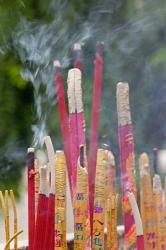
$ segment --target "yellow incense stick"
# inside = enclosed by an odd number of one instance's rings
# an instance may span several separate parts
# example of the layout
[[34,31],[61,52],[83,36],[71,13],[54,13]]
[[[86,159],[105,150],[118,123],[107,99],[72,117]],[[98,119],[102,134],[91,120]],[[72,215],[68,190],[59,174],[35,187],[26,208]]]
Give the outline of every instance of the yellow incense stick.
[[163,211],[164,209],[162,199],[162,189],[160,177],[159,175],[155,175],[153,179],[153,196],[155,212],[156,222],[157,240],[157,249],[166,249],[165,229],[164,220],[164,215]]
[[97,153],[97,162],[96,171],[95,188],[94,207],[93,227],[93,242],[92,249],[97,250],[104,250],[104,234],[105,206],[105,190],[106,176],[105,178],[106,170],[105,151],[106,150],[100,149],[99,149]]
[[[6,240],[8,241],[10,238],[10,230],[9,215],[9,202],[8,204],[9,200],[8,202],[9,199],[8,190],[5,190],[5,195],[4,200],[5,204],[6,218]],[[10,245],[9,248],[10,250]]]
[[66,165],[65,156],[63,151],[56,151],[55,163],[56,167],[55,172],[56,180],[55,185],[56,195],[56,199],[55,218],[55,248],[59,250],[63,250],[67,249],[66,230]]
[[[14,195],[13,190],[10,190],[10,195],[12,203],[14,218],[14,236],[16,234],[18,230],[17,219],[17,212],[15,199]],[[14,240],[14,250],[17,250],[18,249],[17,244],[18,246],[17,241],[17,237],[15,237]]]
[[140,196],[141,210],[141,214],[143,225],[144,235],[144,239],[145,249],[157,249],[156,242],[156,230],[155,213],[153,199],[153,195],[151,179],[150,172],[148,155],[146,153],[142,153],[140,156],[139,160],[140,176]]
[[4,250],[8,250],[9,248],[10,243],[16,238],[19,236],[17,235],[20,235],[23,231],[24,230],[19,230],[21,231],[16,232],[8,241],[5,246]]
[[74,203],[74,249],[76,250],[80,250],[85,249],[87,237],[87,231],[90,235],[90,231],[88,232],[87,224],[88,225],[89,224],[87,220],[89,220],[88,215],[88,176],[87,169],[80,166],[80,163],[78,163],[77,172],[77,180],[76,191],[76,195]]

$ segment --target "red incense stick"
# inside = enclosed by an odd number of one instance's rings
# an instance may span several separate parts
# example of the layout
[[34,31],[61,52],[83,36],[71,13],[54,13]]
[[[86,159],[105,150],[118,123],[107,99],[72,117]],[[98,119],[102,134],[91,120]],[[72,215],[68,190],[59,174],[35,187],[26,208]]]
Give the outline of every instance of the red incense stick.
[[68,117],[66,107],[65,96],[64,94],[63,81],[61,69],[61,66],[59,61],[55,61],[54,63],[55,71],[55,76],[56,86],[58,101],[58,107],[60,119],[60,123],[62,136],[63,140],[64,148],[65,155],[68,169],[68,174],[70,187],[71,193],[72,191],[72,184],[71,180],[72,174],[71,165],[70,146],[69,128],[68,125]]
[[135,222],[136,228],[137,245],[137,250],[144,250],[144,242],[143,227],[141,218],[137,203],[135,198],[134,194],[129,192],[128,195],[132,210]]
[[54,250],[55,241],[51,239],[54,239],[54,224],[55,206],[55,154],[52,142],[50,137],[48,136],[47,135],[44,139],[44,141],[46,145],[48,158],[51,171],[51,184],[49,196],[48,203],[48,209],[46,223],[46,229],[44,247],[45,245],[44,249],[53,250]]
[[118,121],[118,125],[119,143],[120,151],[121,173],[122,196],[123,213],[123,217],[125,229],[125,242],[128,248],[135,244],[135,237],[136,231],[135,227],[133,214],[131,212],[131,208],[128,197],[127,193],[130,192],[134,193],[136,196],[136,192],[134,180],[134,149],[133,134],[132,127],[130,110],[129,103],[129,88],[128,83],[119,83],[117,86],[117,103]]
[[32,250],[33,248],[34,233],[35,227],[35,177],[34,172],[35,174],[34,165],[34,148],[28,148],[27,158],[28,172],[28,229],[29,245],[29,249]]
[[40,191],[38,200],[38,204],[35,229],[34,239],[34,243],[33,250],[45,250],[44,245],[45,234],[46,228],[46,222],[47,216],[48,202],[47,191],[48,187],[47,172],[47,168],[45,167],[41,167],[40,174]]
[[81,44],[79,43],[75,43],[74,46],[74,50],[73,48],[74,54],[74,68],[77,68],[81,70],[82,72],[82,55]]
[[103,46],[101,43],[97,43],[96,50],[96,58],[94,62],[94,78],[93,89],[92,110],[92,118],[91,122],[90,139],[89,158],[88,165],[88,169],[89,189],[89,198],[90,214],[91,234],[93,231],[93,214],[94,200],[95,182],[97,153],[98,139],[99,120],[100,106],[102,88],[103,72]]

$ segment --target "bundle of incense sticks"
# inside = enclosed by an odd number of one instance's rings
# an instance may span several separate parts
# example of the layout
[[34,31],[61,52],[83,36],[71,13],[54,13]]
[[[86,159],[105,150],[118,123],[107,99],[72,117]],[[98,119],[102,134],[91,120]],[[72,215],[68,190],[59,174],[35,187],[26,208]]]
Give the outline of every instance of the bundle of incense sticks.
[[92,237],[93,237],[92,245],[92,249],[97,250],[97,249],[104,250],[104,243],[105,245],[104,238],[104,231],[105,211],[105,194],[106,174],[106,157],[105,150],[101,149],[99,149],[97,153],[97,162],[96,169],[95,188],[94,204],[93,223],[93,233]]
[[136,192],[134,180],[134,164],[135,166],[134,157],[134,148],[133,135],[131,118],[129,102],[129,88],[128,83],[120,82],[117,86],[117,103],[118,121],[118,125],[119,143],[120,151],[121,173],[122,198],[123,216],[125,230],[125,239],[127,247],[130,247],[136,243],[136,231],[135,227],[133,214],[131,212],[131,208],[128,197],[128,193],[129,191],[135,194],[136,196]]
[[100,107],[101,97],[102,88],[103,72],[103,44],[101,43],[97,43],[96,48],[96,57],[94,63],[94,80],[93,87],[92,108],[92,116],[91,120],[90,139],[89,153],[88,166],[88,170],[89,190],[89,201],[90,215],[91,235],[93,231],[93,216],[94,200],[95,182],[96,166],[97,152],[98,140],[99,120]]
[[74,249],[77,250],[86,249],[87,247],[87,243],[90,238],[89,222],[88,211],[88,175],[87,170],[83,163],[84,162],[83,158],[80,154],[80,158],[78,162],[77,173],[77,179],[76,194],[74,202]]
[[64,249],[63,250],[67,249],[66,230],[66,165],[65,156],[63,151],[56,151],[56,159],[55,157],[56,163],[56,180],[55,184],[56,188],[56,199],[55,218],[55,248],[60,250]]
[[162,196],[162,189],[161,180],[159,175],[155,175],[153,178],[153,198],[155,213],[156,224],[157,240],[157,249],[166,249],[166,245],[165,230],[166,230],[164,220],[164,210]]
[[17,212],[15,198],[13,191],[14,190],[10,190],[10,194],[11,202],[13,210],[13,215],[14,213],[13,220],[14,218],[13,224],[14,228],[13,233],[14,231],[14,235],[10,236],[10,225],[9,208],[9,194],[8,190],[5,190],[5,194],[4,197],[1,190],[0,193],[0,204],[1,204],[4,216],[5,226],[6,243],[4,249],[5,250],[9,250],[10,248],[10,244],[14,239],[14,250],[18,250],[18,235],[22,233],[23,232],[22,230],[18,231],[18,227]]
[[77,167],[77,163],[79,155],[79,150],[82,145],[84,146],[83,149],[85,149],[85,128],[84,114],[82,96],[82,87],[81,85],[82,81],[81,76],[81,72],[79,69],[75,68],[68,71],[68,92],[69,112],[69,117],[70,137],[71,161],[72,167],[72,178],[73,194],[75,197],[76,187]]
[[149,159],[147,154],[146,153],[142,153],[139,158],[140,179],[140,199],[141,215],[143,223],[144,237],[144,241],[145,249],[157,249],[156,239],[157,235],[156,234],[156,227],[155,212],[153,198],[152,184],[151,180],[149,164]]

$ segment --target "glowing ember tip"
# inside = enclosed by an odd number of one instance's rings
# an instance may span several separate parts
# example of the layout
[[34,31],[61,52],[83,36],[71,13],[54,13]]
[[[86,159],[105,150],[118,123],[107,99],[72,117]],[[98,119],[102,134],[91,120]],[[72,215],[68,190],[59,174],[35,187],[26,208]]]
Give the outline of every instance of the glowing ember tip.
[[53,63],[53,66],[56,67],[61,67],[61,65],[59,61],[57,60],[56,59]]
[[75,43],[74,46],[74,48],[72,49],[77,50],[81,50],[81,44],[79,43]]
[[30,153],[35,151],[35,149],[31,147],[29,148],[28,148],[27,152]]

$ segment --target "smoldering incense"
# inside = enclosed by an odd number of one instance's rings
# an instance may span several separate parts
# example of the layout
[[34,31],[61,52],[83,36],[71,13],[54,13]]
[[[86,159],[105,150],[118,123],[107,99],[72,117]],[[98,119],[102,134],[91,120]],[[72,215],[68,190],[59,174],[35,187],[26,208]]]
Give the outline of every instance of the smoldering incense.
[[120,155],[121,175],[122,197],[123,219],[124,224],[125,228],[125,243],[129,248],[136,243],[135,240],[136,231],[135,227],[133,214],[131,212],[131,208],[128,197],[127,192],[130,191],[136,195],[136,190],[134,180],[134,169],[135,165],[134,158],[134,149],[133,134],[131,118],[129,102],[129,88],[128,83],[121,82],[117,84],[117,102],[118,124],[118,129],[119,141]]
[[93,217],[94,197],[95,184],[96,164],[97,152],[98,140],[99,120],[100,109],[101,95],[102,90],[103,70],[103,44],[101,43],[97,43],[96,48],[96,57],[94,63],[94,79],[93,86],[92,107],[92,116],[91,120],[90,139],[89,155],[88,164],[88,169],[89,189],[89,201],[90,215],[91,233],[92,235],[93,229]]
[[70,139],[68,122],[68,118],[66,106],[65,96],[64,91],[62,74],[61,70],[61,66],[59,62],[60,61],[54,61],[55,73],[56,90],[58,101],[58,109],[59,113],[61,130],[63,141],[66,160],[68,171],[68,177],[70,186],[71,194],[72,192],[72,182],[71,178],[72,174],[71,164],[70,147]]
[[28,236],[29,242],[29,250],[32,250],[33,248],[34,237],[35,223],[35,180],[34,157],[34,148],[28,148],[27,157],[27,164],[28,168],[27,172],[28,180],[28,232],[29,238]]
[[55,248],[60,250],[64,250],[67,249],[66,230],[66,165],[65,156],[63,151],[56,151],[56,179],[55,183],[56,187],[56,200],[55,219]]
[[76,43],[75,42],[73,51],[74,53],[74,68],[78,68],[78,69],[82,70],[82,53],[81,44],[80,43]]
[[150,173],[149,159],[147,154],[146,153],[142,153],[139,158],[140,181],[140,199],[141,215],[143,224],[144,236],[144,241],[145,249],[157,249],[156,238],[156,226],[155,215],[153,197],[152,185]]

